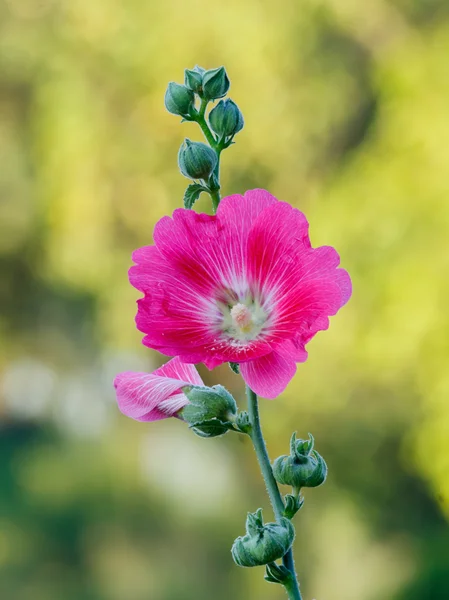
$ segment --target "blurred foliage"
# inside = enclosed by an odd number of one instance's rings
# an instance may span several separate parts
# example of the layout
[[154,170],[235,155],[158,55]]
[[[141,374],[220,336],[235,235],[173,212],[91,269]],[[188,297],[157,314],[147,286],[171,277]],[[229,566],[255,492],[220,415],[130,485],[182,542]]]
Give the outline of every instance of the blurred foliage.
[[[197,63],[209,68],[225,63],[232,80],[231,95],[245,114],[245,128],[223,159],[223,190],[228,194],[259,186],[304,210],[310,219],[313,245],[334,244],[354,280],[353,300],[309,346],[310,356],[282,398],[261,405],[271,456],[286,453],[292,424],[302,436],[312,430],[331,471],[326,487],[309,491],[298,519],[297,561],[306,600],[446,600],[449,596],[449,315],[448,311],[449,225],[449,6],[446,0],[306,0],[299,4],[286,0],[235,0],[211,5],[203,0],[156,2],[140,0],[0,0],[0,597],[9,600],[188,600],[241,598],[280,599],[283,591],[264,582],[260,571],[234,568],[229,550],[234,538],[243,532],[245,513],[258,507],[265,494],[250,446],[235,436],[216,440],[197,440],[177,421],[140,425],[117,414],[111,382],[115,371],[153,367],[164,359],[142,348],[133,324],[136,294],[126,280],[132,249],[150,242],[154,222],[180,205],[186,183],[176,169],[176,152],[185,135],[200,140],[194,124],[182,124],[164,111],[163,96],[168,80],[182,81],[182,70]],[[210,383],[223,382],[241,399],[240,379],[223,367],[203,376]],[[209,210],[205,197],[197,207]]]

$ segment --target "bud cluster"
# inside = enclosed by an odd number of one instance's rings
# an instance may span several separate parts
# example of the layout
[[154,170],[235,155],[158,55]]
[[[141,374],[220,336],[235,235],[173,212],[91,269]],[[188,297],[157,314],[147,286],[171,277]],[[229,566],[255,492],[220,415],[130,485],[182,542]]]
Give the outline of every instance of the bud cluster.
[[185,208],[191,208],[203,190],[211,194],[215,210],[220,199],[219,194],[219,159],[222,151],[230,146],[235,135],[242,129],[244,124],[243,117],[237,105],[231,99],[221,100],[206,116],[206,109],[209,102],[224,98],[228,92],[230,85],[229,79],[224,67],[207,70],[196,65],[193,69],[185,69],[184,85],[173,82],[169,83],[165,96],[165,106],[170,113],[181,116],[184,120],[197,122],[206,138],[209,146],[203,143],[193,142],[187,139],[182,143],[178,156],[178,163],[182,174],[186,177],[196,181],[187,188],[184,199]]

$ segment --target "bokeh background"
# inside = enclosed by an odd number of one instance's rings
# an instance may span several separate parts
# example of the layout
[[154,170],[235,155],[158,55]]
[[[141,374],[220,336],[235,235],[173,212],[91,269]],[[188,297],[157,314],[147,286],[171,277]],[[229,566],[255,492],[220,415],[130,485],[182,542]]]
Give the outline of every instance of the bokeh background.
[[[271,514],[249,440],[230,435],[214,440],[198,439],[176,420],[144,425],[128,420],[117,411],[111,382],[116,371],[153,369],[165,360],[142,346],[133,322],[137,293],[126,281],[132,249],[151,242],[154,222],[181,204],[186,181],[177,171],[176,154],[183,137],[202,139],[196,127],[164,112],[163,96],[168,80],[183,81],[183,69],[198,64],[210,68],[225,64],[232,80],[231,95],[245,114],[246,126],[223,156],[223,192],[229,194],[260,186],[307,212],[313,245],[334,244],[353,278],[354,298],[309,345],[310,355],[281,399],[262,402],[261,410],[271,457],[286,453],[292,428],[304,437],[311,430],[331,470],[325,487],[306,492],[306,504],[297,518],[296,556],[305,600],[447,600],[449,596],[449,208],[449,5],[447,0],[230,0],[216,4],[200,0],[0,0],[0,597],[5,600],[281,600],[283,589],[263,582],[263,570],[235,568],[229,550],[234,538],[243,533],[245,514],[263,504],[267,518]],[[226,366],[212,372],[200,371],[208,384],[223,382],[243,402],[242,382]],[[196,208],[208,210],[207,197]]]

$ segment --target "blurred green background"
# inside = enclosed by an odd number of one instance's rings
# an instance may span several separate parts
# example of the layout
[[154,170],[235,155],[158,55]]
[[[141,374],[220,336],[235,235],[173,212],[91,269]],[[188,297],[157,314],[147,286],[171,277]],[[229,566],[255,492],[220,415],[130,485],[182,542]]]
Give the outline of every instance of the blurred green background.
[[[281,600],[283,589],[263,582],[263,570],[235,568],[229,550],[235,537],[243,533],[245,514],[263,504],[266,516],[271,515],[250,442],[231,435],[213,441],[196,438],[177,420],[144,425],[124,418],[117,410],[111,381],[117,371],[153,369],[165,359],[142,347],[133,322],[137,293],[126,281],[132,249],[151,242],[154,222],[181,204],[186,181],[176,170],[176,153],[184,136],[201,140],[198,128],[164,112],[163,96],[168,80],[182,81],[184,67],[226,65],[232,81],[231,95],[244,113],[246,126],[223,157],[224,194],[261,186],[305,211],[310,221],[312,244],[334,244],[353,278],[354,298],[309,345],[310,355],[281,399],[262,402],[261,410],[271,457],[286,452],[293,427],[302,437],[312,431],[331,471],[325,487],[307,491],[305,507],[297,517],[296,557],[305,600],[447,600],[449,596],[449,205],[449,3],[445,0],[252,0],[211,3],[201,0],[0,0],[0,599],[9,600]],[[200,370],[208,384],[223,382],[243,402],[242,382],[225,366],[211,372]],[[208,211],[206,197],[196,207]]]

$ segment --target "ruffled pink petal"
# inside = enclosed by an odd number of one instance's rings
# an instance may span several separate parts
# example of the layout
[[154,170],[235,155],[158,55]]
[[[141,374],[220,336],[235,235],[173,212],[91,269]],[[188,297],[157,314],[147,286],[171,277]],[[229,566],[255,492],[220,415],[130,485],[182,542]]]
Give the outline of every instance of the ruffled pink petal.
[[301,363],[306,361],[308,357],[308,353],[304,346],[305,341],[299,336],[295,337],[297,338],[285,340],[278,344],[273,344],[274,350],[278,353],[287,358],[293,360],[297,363]]
[[248,239],[248,277],[254,288],[259,290],[262,286],[265,290],[275,289],[285,278],[289,278],[298,268],[298,259],[305,254],[310,245],[308,234],[308,223],[304,215],[298,210],[283,202],[278,202],[268,207],[262,211],[252,225]]
[[261,212],[271,205],[277,203],[277,199],[266,191],[261,189],[255,189],[246,192],[244,196],[238,195],[232,195],[222,199],[217,210],[217,216],[219,239],[222,250],[226,255],[227,262],[233,267],[226,270],[225,278],[229,280],[230,276],[234,278],[234,289],[238,290],[238,288],[242,283],[246,284],[246,267],[247,239],[252,225]]
[[154,232],[154,240],[157,248],[177,274],[189,282],[191,287],[199,291],[204,295],[213,296],[217,286],[222,278],[222,274],[228,272],[229,265],[218,241],[218,234],[216,217],[184,209],[176,209],[173,214],[173,218],[164,217],[156,224]]
[[126,372],[117,375],[114,381],[119,409],[125,415],[139,421],[154,421],[172,416],[179,410],[188,403],[188,398],[180,391],[183,387],[190,384],[199,385],[204,385],[194,366],[182,363],[177,357],[152,373]]
[[257,395],[269,399],[273,399],[280,395],[295,374],[296,370],[296,364],[294,359],[283,355],[277,352],[273,352],[265,356],[240,365],[240,371],[245,382]]
[[[279,202],[265,209],[255,221],[249,235],[248,244],[248,273],[253,288],[257,290],[272,315],[270,341],[278,343],[286,339],[295,339],[303,331],[303,344],[311,338],[310,332],[322,329],[322,318],[335,314],[350,296],[350,280],[346,272],[337,268],[341,259],[332,247],[311,248],[308,232],[308,224],[303,214],[286,203]],[[318,319],[319,327],[314,325]]]
[[200,386],[205,386],[195,366],[191,364],[186,364],[181,361],[179,357],[175,357],[154,371],[153,371],[152,375],[175,379],[195,385]]
[[[137,264],[129,270],[130,283],[146,295],[138,303],[136,322],[138,329],[147,335],[144,339],[144,344],[152,348],[158,349],[168,355],[173,356],[192,352],[196,354],[194,362],[202,362],[205,351],[200,348],[213,344],[216,338],[211,328],[215,306],[210,299],[198,290],[169,264],[156,247],[148,246],[134,252],[133,257]],[[200,351],[194,350],[199,347]]]

